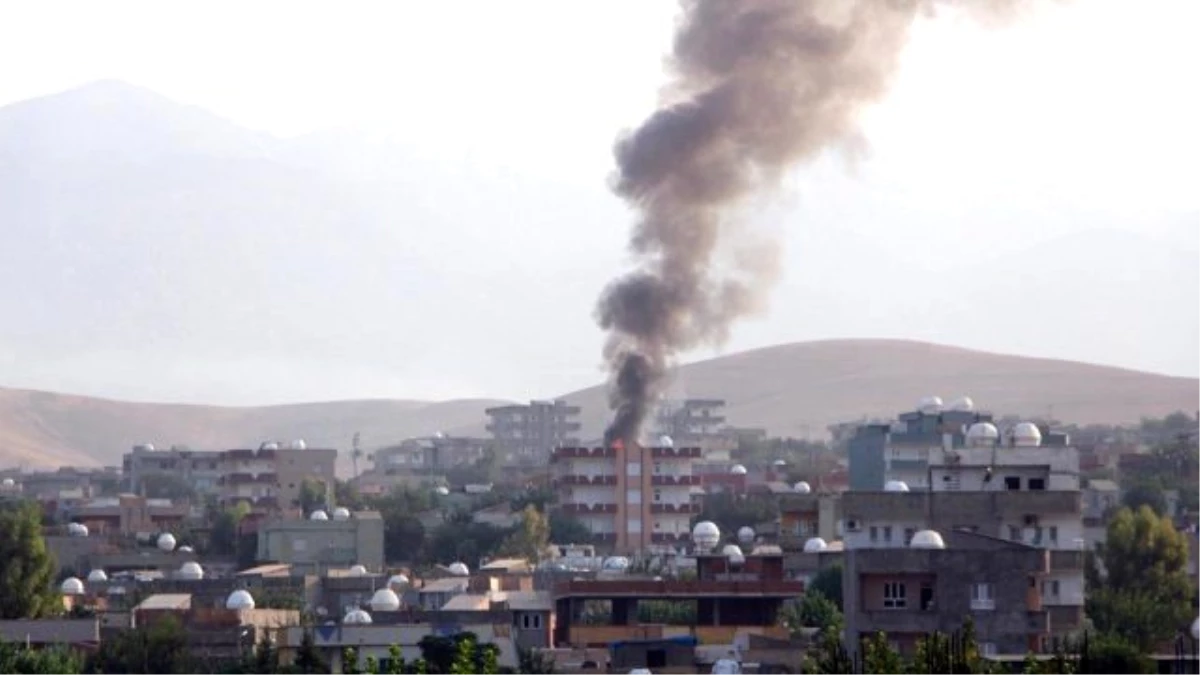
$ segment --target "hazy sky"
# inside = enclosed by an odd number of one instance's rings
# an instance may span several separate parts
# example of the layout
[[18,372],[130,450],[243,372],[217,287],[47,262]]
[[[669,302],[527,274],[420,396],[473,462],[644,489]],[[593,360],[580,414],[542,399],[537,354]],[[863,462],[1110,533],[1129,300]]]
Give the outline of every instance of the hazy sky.
[[[1193,33],[1200,20],[1200,3],[1184,0],[1080,0],[1045,4],[1010,26],[989,29],[950,14],[919,23],[889,98],[863,119],[870,151],[850,167],[834,159],[800,170],[779,208],[790,273],[773,296],[773,313],[740,326],[726,350],[804,339],[836,337],[910,337],[992,350],[1084,360],[1192,376],[1200,371],[1195,310],[1187,307],[1175,333],[1156,343],[1096,334],[1123,330],[1104,319],[1072,318],[1054,331],[1055,343],[1020,326],[1051,322],[1057,311],[1030,298],[1026,317],[998,331],[983,323],[955,329],[956,320],[904,309],[905,298],[878,296],[889,309],[837,305],[838,286],[888,287],[888,275],[920,270],[948,285],[1010,283],[1027,271],[995,268],[991,262],[1075,234],[1100,230],[1148,237],[1165,250],[1194,253],[1197,240],[1200,95],[1192,81],[1200,50]],[[40,2],[6,2],[0,9],[0,105],[107,78],[123,79],[260,130],[287,137],[335,127],[374,130],[426,151],[493,165],[574,189],[603,192],[615,133],[640,121],[654,106],[673,27],[676,3],[650,0],[465,2]],[[546,395],[596,382],[600,333],[587,325],[592,296],[574,319],[579,345],[547,355],[548,376],[498,385],[505,373],[474,379],[469,371],[447,375],[445,387],[421,383],[431,395]],[[265,390],[248,394],[254,400],[421,394],[384,375],[369,383],[357,372],[356,380],[311,391]],[[623,263],[624,223],[579,233],[579,247],[595,254],[583,268],[596,285]],[[127,384],[118,395],[250,402],[216,386],[172,394]],[[873,261],[860,270],[826,254],[868,241]],[[1029,265],[1068,277],[1078,270],[1030,257]],[[882,267],[890,257],[907,264],[898,270]],[[1194,288],[1199,280],[1182,275],[1179,287]],[[554,269],[540,283],[555,284]]]

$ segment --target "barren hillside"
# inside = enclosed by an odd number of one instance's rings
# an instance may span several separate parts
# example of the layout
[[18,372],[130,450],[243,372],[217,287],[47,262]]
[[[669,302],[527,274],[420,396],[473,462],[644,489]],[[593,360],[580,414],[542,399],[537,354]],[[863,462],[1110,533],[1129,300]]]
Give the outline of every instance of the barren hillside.
[[[784,345],[730,355],[684,366],[677,373],[673,391],[686,396],[726,398],[730,424],[764,427],[779,435],[818,435],[828,424],[870,416],[891,416],[908,409],[923,395],[972,396],[979,406],[999,414],[1046,415],[1068,422],[1134,422],[1143,416],[1160,416],[1176,410],[1196,411],[1200,406],[1199,381],[1080,363],[988,353],[917,342],[885,340],[835,340]],[[356,430],[368,448],[442,430],[456,433],[483,434],[485,408],[498,402],[482,398],[435,403],[416,401],[350,401],[244,408],[131,403],[44,392],[0,389],[0,465],[22,464],[32,466],[117,464],[122,453],[135,443],[182,444],[199,449],[253,445],[267,439],[305,438],[310,444],[347,449]],[[568,398],[584,407],[584,435],[599,435],[607,415],[603,386],[570,394]]]

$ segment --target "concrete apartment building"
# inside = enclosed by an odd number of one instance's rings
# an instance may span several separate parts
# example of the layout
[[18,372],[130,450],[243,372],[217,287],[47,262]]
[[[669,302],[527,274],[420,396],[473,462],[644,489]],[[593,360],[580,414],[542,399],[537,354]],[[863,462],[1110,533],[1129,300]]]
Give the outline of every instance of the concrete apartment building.
[[221,476],[220,451],[196,450],[173,447],[163,450],[156,449],[151,443],[133,446],[132,451],[123,455],[124,490],[141,494],[143,481],[148,475],[163,474],[175,477],[189,484],[202,496],[217,496],[220,490],[219,481]]
[[323,519],[277,519],[264,522],[259,528],[257,557],[259,561],[291,564],[292,574],[319,574],[332,568],[345,568],[360,564],[370,571],[382,571],[384,564],[383,538],[384,524],[379,512],[361,511],[352,513],[335,513],[335,517]]
[[847,649],[857,651],[862,640],[883,631],[892,645],[905,655],[911,656],[920,637],[933,632],[951,633],[960,629],[966,616],[973,619],[982,655],[1019,655],[1043,650],[1054,627],[1053,618],[1042,600],[1041,588],[1050,568],[1050,552],[1026,544],[964,531],[935,532],[923,529],[908,546],[849,548],[844,555],[844,597]]
[[581,411],[580,407],[569,405],[564,400],[544,401],[535,400],[526,405],[511,405],[489,408],[484,411],[490,419],[486,429],[492,435],[495,449],[502,461],[528,464],[544,462],[552,450],[558,447],[579,445],[578,436],[581,426],[577,419]]
[[692,465],[702,455],[699,447],[646,446],[617,444],[612,447],[564,447],[553,450],[551,461],[560,510],[579,520],[594,533],[597,543],[616,551],[625,552],[678,550],[688,545],[691,536],[690,521],[701,509],[691,498],[692,488],[700,485],[700,477],[693,474]]
[[[891,448],[883,474],[889,478],[882,489],[851,491],[842,496],[843,526],[846,550],[903,548],[909,545],[915,533],[928,528],[944,533],[965,530],[1049,551],[1050,566],[1040,581],[1041,604],[1047,609],[1053,634],[1060,635],[1078,628],[1082,623],[1084,598],[1084,527],[1077,452],[1066,444],[1042,446],[1042,432],[1032,423],[1020,423],[1002,433],[989,421],[979,421],[964,430],[961,444],[948,442],[930,447]],[[906,476],[925,487],[915,488],[893,476]],[[859,457],[851,456],[851,475]]]
[[191,508],[187,503],[177,504],[168,499],[149,499],[135,494],[123,494],[116,497],[103,497],[86,501],[66,514],[72,521],[86,525],[92,536],[153,534],[174,529],[190,514]]
[[301,485],[306,478],[329,484],[334,480],[337,450],[330,448],[307,448],[303,441],[294,441],[285,448],[274,442],[265,443],[258,449],[241,449],[227,450],[220,453],[219,466],[221,474],[219,500],[223,508],[240,502],[248,503],[255,512],[261,513],[298,508]]

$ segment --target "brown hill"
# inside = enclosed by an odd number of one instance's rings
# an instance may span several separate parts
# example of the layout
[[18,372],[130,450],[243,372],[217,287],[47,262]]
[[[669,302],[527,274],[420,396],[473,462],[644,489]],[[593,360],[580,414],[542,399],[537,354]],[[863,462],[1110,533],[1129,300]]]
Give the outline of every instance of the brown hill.
[[[1144,416],[1161,416],[1177,410],[1200,410],[1200,380],[1068,361],[999,354],[913,341],[864,339],[818,341],[788,344],[743,352],[682,366],[677,372],[673,396],[727,399],[726,417],[733,425],[768,428],[773,434],[799,436],[824,434],[829,424],[867,417],[889,417],[914,408],[919,397],[935,394],[948,399],[969,394],[979,407],[1000,415],[1046,416],[1072,423],[1134,423]],[[605,389],[593,388],[571,394],[567,398],[584,408],[584,433],[599,434],[605,421]]]
[[[349,448],[354,432],[360,432],[364,447],[380,446],[410,436],[427,435],[443,429],[471,427],[482,419],[482,410],[498,401],[477,399],[431,402],[392,400],[345,401],[243,408],[122,402],[86,397],[13,389],[0,389],[0,465],[52,466],[59,465],[119,465],[123,453],[136,443],[152,442],[161,447],[176,444],[201,449],[255,446],[263,440],[304,438],[311,447]],[[348,453],[343,453],[344,465],[349,463]]]
[[[680,367],[674,380],[677,393],[692,397],[719,397],[728,400],[727,418],[734,425],[765,427],[779,435],[819,435],[832,423],[867,417],[887,417],[912,408],[919,397],[935,393],[947,398],[969,394],[979,406],[998,414],[1047,415],[1069,422],[1135,422],[1141,417],[1200,409],[1200,381],[1088,364],[990,353],[910,341],[882,340],[833,340],[784,345],[729,355]],[[182,444],[201,449],[244,446],[270,439],[304,438],[311,444],[347,449],[354,432],[359,431],[366,447],[375,447],[410,436],[436,432],[483,433],[483,410],[497,400],[473,399],[435,403],[416,401],[349,401],[243,408],[122,402],[25,390],[0,389],[0,463],[32,466],[117,464],[122,453],[135,443]],[[607,417],[604,387],[594,387],[566,396],[584,408],[584,435],[599,436]]]

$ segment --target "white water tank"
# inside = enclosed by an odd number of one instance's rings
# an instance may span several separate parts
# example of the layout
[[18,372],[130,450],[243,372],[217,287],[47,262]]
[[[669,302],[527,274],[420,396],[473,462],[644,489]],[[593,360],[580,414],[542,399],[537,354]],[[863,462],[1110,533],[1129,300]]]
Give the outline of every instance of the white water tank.
[[174,550],[176,546],[176,538],[170,533],[164,533],[158,537],[156,544],[158,549],[165,552],[170,552]]
[[325,521],[329,520],[328,516],[324,510],[318,510],[311,512],[309,519],[312,521]]
[[1014,426],[1012,430],[1012,437],[1015,446],[1022,447],[1037,447],[1041,445],[1042,439],[1042,435],[1040,430],[1035,423],[1028,422],[1021,422]]
[[929,549],[945,549],[945,544],[943,538],[939,533],[933,530],[921,530],[914,534],[910,544],[910,548]]
[[660,447],[670,448],[674,447],[674,442],[672,437],[668,435],[662,435],[659,440]]
[[998,441],[1000,435],[998,430],[995,425],[989,422],[978,422],[971,425],[966,432],[966,440],[968,445],[974,447],[985,447],[993,445]]
[[82,595],[84,594],[84,585],[82,581],[76,577],[69,577],[63,581],[60,588],[63,595],[73,596]]
[[438,486],[435,491],[439,496],[448,496],[450,493],[450,489],[444,486]]
[[370,601],[371,611],[395,611],[399,609],[401,605],[400,597],[394,591],[389,588],[382,588],[375,592]]
[[404,574],[395,574],[388,581],[388,586],[394,590],[397,589],[402,589],[408,586],[410,582],[409,578]]
[[949,410],[960,412],[973,412],[975,408],[975,404],[971,398],[967,396],[961,396],[949,405]]
[[917,409],[921,413],[927,415],[932,415],[940,413],[943,409],[944,405],[942,399],[938,396],[932,395],[922,398],[918,403]]
[[87,577],[87,581],[90,583],[95,583],[106,582],[108,579],[106,572],[102,569],[97,568],[90,571]]
[[808,494],[812,492],[811,486],[808,482],[804,481],[800,481],[795,484],[793,488],[795,492],[802,494]]
[[373,620],[370,614],[364,610],[360,609],[353,609],[344,616],[343,620],[343,624],[365,625],[373,623]]
[[897,480],[890,480],[885,483],[884,490],[886,492],[909,492],[909,487],[905,482]]
[[367,571],[366,567],[360,564],[355,564],[349,568],[348,574],[351,576],[359,577],[367,575]]
[[746,475],[747,471],[746,467],[740,464],[736,464],[731,467],[730,472],[733,475]]
[[455,576],[465,577],[471,575],[468,567],[465,563],[459,562],[454,562],[447,567],[449,573]]
[[297,450],[301,451],[306,450],[307,446],[305,441],[302,439],[296,439],[291,442],[289,446],[291,450]]
[[828,547],[827,542],[820,537],[814,537],[807,540],[804,545],[803,549],[805,553],[815,553],[825,551]]
[[346,507],[338,507],[333,510],[332,516],[334,521],[345,521],[350,519],[351,513]]
[[239,589],[232,592],[228,597],[226,601],[226,608],[232,610],[247,610],[255,608],[255,602],[251,594],[247,591],[243,589]]
[[720,531],[716,524],[710,521],[702,521],[694,527],[692,535],[693,542],[697,549],[704,551],[710,551],[718,544],[720,537]]
[[750,526],[743,526],[738,531],[737,535],[739,541],[743,544],[748,544],[753,543],[755,536],[755,532]]
[[201,580],[204,576],[204,572],[201,566],[196,561],[189,561],[182,565],[178,573],[179,578],[187,580]]

